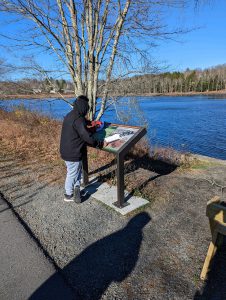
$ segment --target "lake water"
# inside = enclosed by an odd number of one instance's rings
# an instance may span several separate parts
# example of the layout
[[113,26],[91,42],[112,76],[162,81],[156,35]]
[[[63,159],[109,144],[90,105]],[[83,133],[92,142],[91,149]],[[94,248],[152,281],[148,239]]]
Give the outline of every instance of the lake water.
[[[226,159],[226,96],[217,97],[211,96],[168,97],[164,96],[158,97],[136,97],[136,101],[126,98],[119,103],[117,107],[117,114],[114,107],[104,115],[103,120],[113,122],[124,123],[126,122],[132,125],[144,124],[148,124],[148,136],[152,145],[167,147],[172,147],[178,150],[200,154],[222,159]],[[52,99],[46,100],[14,100],[0,101],[0,106],[11,109],[13,105],[17,105],[23,103],[29,110],[36,110],[55,118],[60,119],[70,111],[70,106],[61,100]]]

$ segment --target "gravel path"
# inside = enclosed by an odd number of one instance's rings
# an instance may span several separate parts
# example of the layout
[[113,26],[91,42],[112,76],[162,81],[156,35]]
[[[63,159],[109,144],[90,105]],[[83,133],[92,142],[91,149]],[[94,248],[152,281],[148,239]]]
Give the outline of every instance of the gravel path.
[[[214,165],[202,170],[184,171],[176,170],[170,174],[163,176],[150,172],[147,176],[155,178],[148,183],[153,190],[153,198],[150,205],[144,210],[124,218],[94,199],[90,198],[79,206],[73,203],[64,203],[62,199],[63,189],[58,183],[41,181],[36,178],[43,166],[29,162],[30,166],[4,155],[0,161],[1,179],[0,190],[27,224],[44,248],[62,270],[63,274],[74,289],[74,295],[76,299],[101,299],[105,300],[118,299],[179,299],[225,299],[225,288],[222,288],[222,277],[204,284],[198,279],[210,240],[208,221],[205,215],[206,202],[213,196],[219,193],[219,189],[204,179],[213,178],[222,183],[226,181],[226,166]],[[55,280],[55,274],[40,287],[40,291],[52,285]],[[217,289],[216,293],[211,289],[212,285]],[[224,257],[220,255],[221,264]],[[226,278],[224,271],[221,276]]]

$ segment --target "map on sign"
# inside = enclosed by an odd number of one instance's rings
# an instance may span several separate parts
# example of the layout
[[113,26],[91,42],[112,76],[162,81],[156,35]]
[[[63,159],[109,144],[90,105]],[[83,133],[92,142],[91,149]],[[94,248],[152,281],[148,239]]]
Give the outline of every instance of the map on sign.
[[94,138],[100,141],[103,141],[107,142],[107,146],[102,149],[111,152],[115,152],[119,151],[122,146],[129,140],[130,140],[139,129],[140,128],[133,127],[129,127],[121,125],[111,124],[105,124],[104,128],[94,134]]

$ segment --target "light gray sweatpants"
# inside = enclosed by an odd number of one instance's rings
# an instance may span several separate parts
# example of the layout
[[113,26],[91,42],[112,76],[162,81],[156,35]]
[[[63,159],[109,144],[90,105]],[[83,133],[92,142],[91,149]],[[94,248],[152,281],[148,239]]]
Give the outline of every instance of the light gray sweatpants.
[[67,195],[72,195],[74,192],[74,188],[76,187],[80,187],[81,176],[82,172],[82,161],[74,162],[69,161],[65,161],[65,162],[67,169],[67,173],[65,183],[65,191]]

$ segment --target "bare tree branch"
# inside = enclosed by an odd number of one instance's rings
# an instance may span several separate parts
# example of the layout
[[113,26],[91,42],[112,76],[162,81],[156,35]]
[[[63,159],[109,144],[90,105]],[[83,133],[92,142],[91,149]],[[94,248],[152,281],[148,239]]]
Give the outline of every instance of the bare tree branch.
[[[11,15],[10,19],[19,20],[26,20],[27,30],[14,36],[15,41],[28,49],[32,48],[42,50],[56,57],[56,63],[60,62],[63,69],[67,69],[73,83],[75,96],[82,94],[88,96],[90,108],[90,119],[100,119],[108,105],[108,99],[110,95],[113,82],[122,75],[117,68],[124,69],[121,73],[126,74],[139,73],[144,69],[148,70],[150,63],[150,50],[155,44],[156,39],[170,39],[174,36],[183,32],[179,29],[170,31],[161,21],[161,15],[166,7],[182,7],[188,0],[104,0],[83,0],[79,1],[71,0],[0,0],[0,12]],[[97,98],[101,91],[101,108],[97,102]],[[105,83],[99,85],[100,80]],[[148,46],[144,49],[144,44]]]

